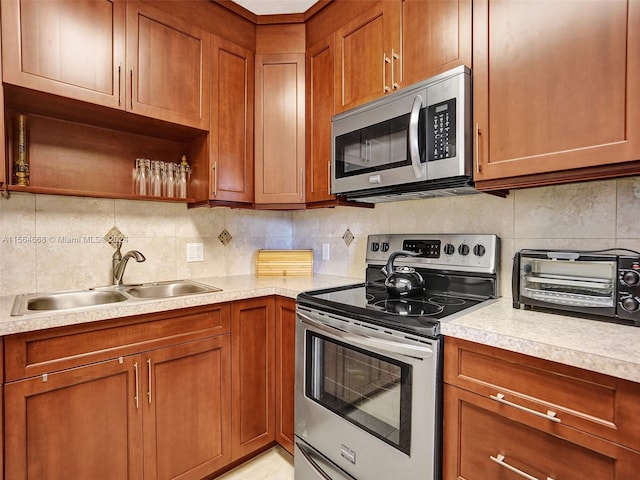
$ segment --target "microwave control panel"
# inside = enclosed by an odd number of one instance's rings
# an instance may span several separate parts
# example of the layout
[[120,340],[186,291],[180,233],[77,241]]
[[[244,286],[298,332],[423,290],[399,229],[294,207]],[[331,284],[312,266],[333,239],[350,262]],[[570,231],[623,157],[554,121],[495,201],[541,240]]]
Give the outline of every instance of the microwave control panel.
[[428,161],[440,160],[456,156],[456,97],[443,102],[428,106],[427,119],[427,131]]

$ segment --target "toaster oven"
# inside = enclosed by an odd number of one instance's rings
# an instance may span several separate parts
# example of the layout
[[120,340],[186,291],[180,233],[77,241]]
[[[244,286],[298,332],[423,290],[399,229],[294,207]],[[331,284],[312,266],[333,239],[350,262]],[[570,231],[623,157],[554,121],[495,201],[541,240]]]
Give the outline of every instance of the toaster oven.
[[579,251],[521,250],[515,254],[513,265],[512,280],[513,308],[544,308],[586,315],[593,315],[602,320],[609,320],[640,327],[640,253],[624,250],[625,254],[609,253],[605,252],[622,252],[622,250],[608,250],[592,252]]

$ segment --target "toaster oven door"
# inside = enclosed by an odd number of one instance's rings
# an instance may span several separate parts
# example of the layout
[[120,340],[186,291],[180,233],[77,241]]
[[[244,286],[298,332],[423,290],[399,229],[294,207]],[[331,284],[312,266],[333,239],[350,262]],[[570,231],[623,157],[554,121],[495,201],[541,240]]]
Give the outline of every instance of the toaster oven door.
[[615,316],[616,299],[617,260],[615,256],[582,256],[575,252],[548,252],[544,254],[532,256],[521,253],[519,271],[519,291],[520,303],[611,316]]

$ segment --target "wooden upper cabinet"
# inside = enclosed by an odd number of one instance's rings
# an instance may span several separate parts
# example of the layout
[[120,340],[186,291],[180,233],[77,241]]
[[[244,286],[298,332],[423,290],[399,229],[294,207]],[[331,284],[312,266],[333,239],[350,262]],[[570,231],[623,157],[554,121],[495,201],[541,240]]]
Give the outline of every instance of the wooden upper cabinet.
[[256,55],[255,156],[255,199],[256,205],[268,206],[272,205],[281,206],[286,204],[295,209],[295,205],[303,206],[305,198],[304,174],[305,160],[305,53],[285,53],[283,54],[264,54]]
[[335,109],[338,113],[379,97],[393,90],[392,68],[397,68],[400,51],[399,22],[399,2],[382,1],[367,9],[366,13],[345,24],[336,31]]
[[123,108],[124,100],[125,37],[125,2],[118,0],[49,0],[44,2],[39,0],[2,0],[2,42],[3,82],[110,107]]
[[210,182],[211,188],[210,197],[211,201],[235,202],[252,204],[254,199],[254,160],[253,137],[254,114],[253,110],[254,100],[254,86],[255,56],[253,52],[221,38],[213,37],[211,59],[211,81]]
[[606,176],[626,166],[621,163],[640,159],[640,2],[632,0],[595,0],[586,5],[572,0],[515,2],[478,0],[473,2],[473,59],[476,181],[480,189],[537,185]]
[[198,28],[144,3],[135,1],[127,1],[127,65],[126,80],[129,85],[127,101],[127,108],[136,113],[171,122],[187,125],[205,130],[209,130],[209,72],[210,34]]
[[446,0],[442,1],[400,0],[401,10],[401,36],[402,46],[398,71],[394,70],[395,81],[402,87],[418,82],[460,65],[471,66],[471,45],[472,13],[471,0]]
[[366,9],[366,13],[348,22],[336,31],[336,73],[335,77],[336,99],[336,113],[346,110],[463,64],[471,66],[471,0],[426,1],[422,0],[383,0]]
[[307,49],[306,72],[307,85],[306,152],[306,203],[336,199],[331,193],[331,119],[334,112],[334,70],[335,38],[332,34],[327,40],[318,43]]

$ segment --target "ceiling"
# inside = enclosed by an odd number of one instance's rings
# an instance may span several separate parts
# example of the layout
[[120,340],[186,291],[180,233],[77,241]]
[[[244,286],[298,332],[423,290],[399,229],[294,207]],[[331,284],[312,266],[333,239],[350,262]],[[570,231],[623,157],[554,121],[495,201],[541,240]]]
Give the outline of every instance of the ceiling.
[[233,0],[233,2],[239,5],[257,15],[271,15],[280,14],[303,13],[316,3],[319,0]]

